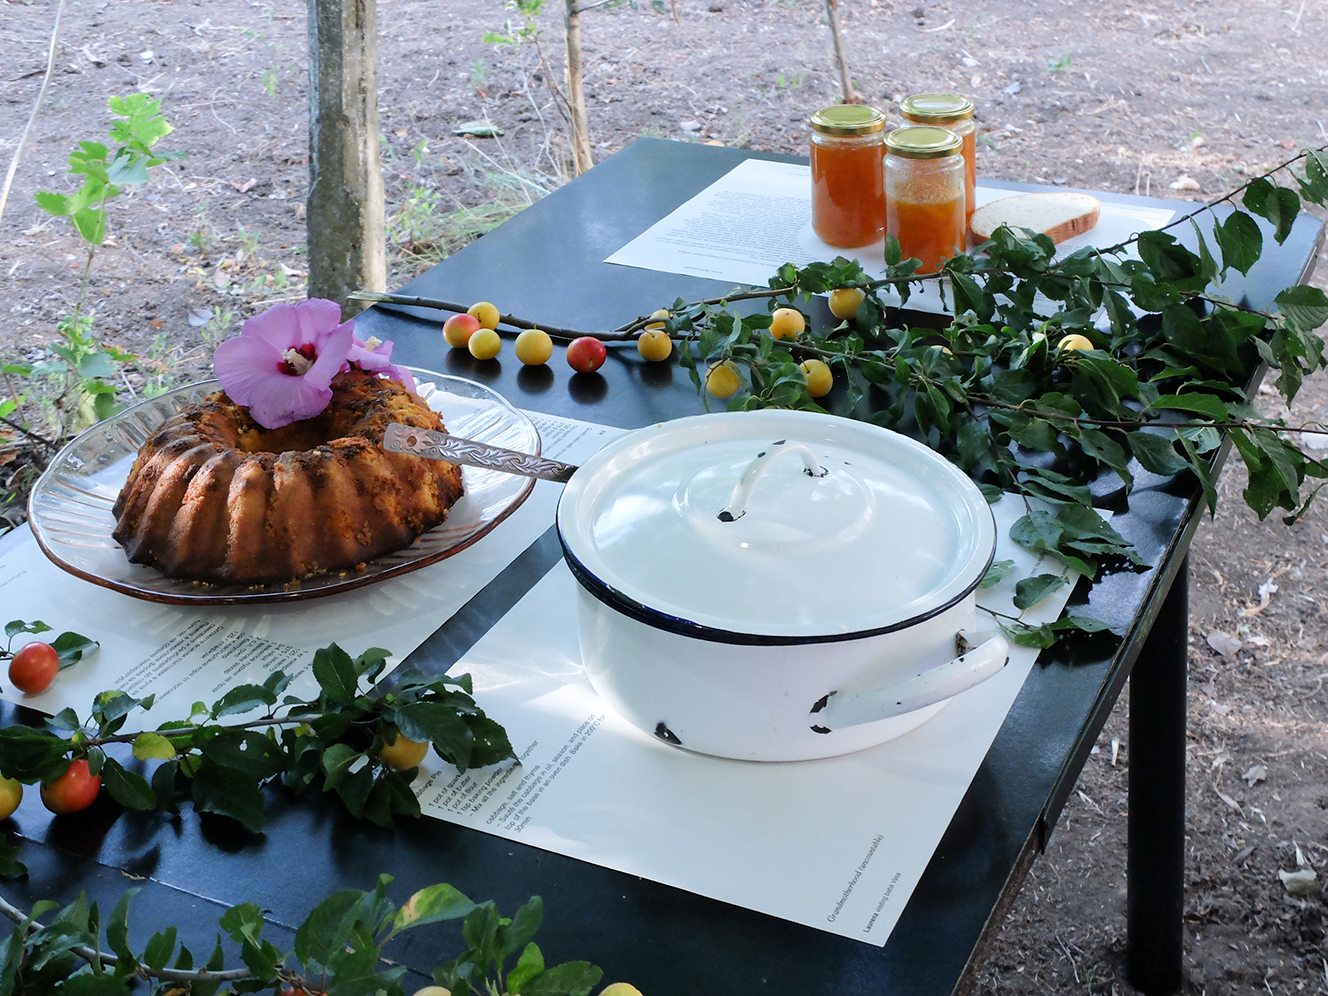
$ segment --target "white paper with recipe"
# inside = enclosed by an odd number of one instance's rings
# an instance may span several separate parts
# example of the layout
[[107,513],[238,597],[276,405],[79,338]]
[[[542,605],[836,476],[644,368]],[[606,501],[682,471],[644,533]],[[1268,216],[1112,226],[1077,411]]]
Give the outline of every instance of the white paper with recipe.
[[[884,945],[1036,659],[1036,650],[1012,647],[1010,663],[999,675],[956,698],[920,728],[890,743],[839,758],[789,763],[743,762],[706,757],[669,746],[619,720],[596,695],[582,674],[575,622],[574,580],[561,562],[470,651],[453,670],[473,675],[477,700],[507,729],[521,762],[459,774],[429,754],[423,784],[415,783],[424,811],[447,820],[868,943]],[[1058,619],[1076,578],[1052,557],[1038,558],[1008,540],[1009,527],[1026,511],[1021,500],[1008,495],[995,509],[999,538],[996,558],[1014,560],[1015,568],[1000,584],[979,593],[979,605],[1037,624]],[[1070,583],[1022,614],[1012,604],[1016,580],[1041,573],[1061,573]]]
[[[478,704],[507,729],[521,762],[458,773],[430,752],[415,786],[426,814],[869,943],[884,945],[1037,656],[1033,650],[1015,647],[1004,672],[951,701],[938,715],[910,734],[870,750],[817,762],[757,763],[710,758],[671,747],[630,727],[611,713],[586,681],[578,659],[573,579],[560,562],[452,670],[472,673]],[[560,486],[540,481],[525,504],[495,531],[460,555],[414,573],[348,593],[292,604],[198,608],[160,605],[134,599],[75,578],[49,563],[29,535],[0,553],[0,602],[4,619],[37,619],[96,638],[102,647],[37,696],[20,696],[6,686],[2,697],[51,713],[69,707],[85,717],[95,693],[113,687],[158,700],[146,718],[151,725],[186,716],[193,701],[213,702],[238,683],[259,683],[277,667],[297,675],[290,692],[309,697],[318,691],[309,669],[312,651],[335,640],[353,654],[374,645],[393,650],[393,667],[551,526]],[[1014,560],[1015,568],[1001,584],[979,593],[979,605],[1036,623],[1054,621],[1068,600],[1075,579],[1057,560],[1035,557],[1008,540],[1009,526],[1025,511],[1021,501],[1008,497],[996,506],[999,559]],[[547,456],[579,463],[621,430],[535,414]],[[1042,573],[1062,573],[1070,583],[1022,614],[1011,604],[1016,579]]]

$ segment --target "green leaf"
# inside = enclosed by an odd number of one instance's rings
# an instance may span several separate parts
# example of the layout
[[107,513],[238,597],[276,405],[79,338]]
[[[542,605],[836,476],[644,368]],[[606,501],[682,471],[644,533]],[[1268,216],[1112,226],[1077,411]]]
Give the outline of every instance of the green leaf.
[[60,989],[61,996],[131,996],[130,982],[128,978],[111,975],[96,975],[89,971],[83,974],[77,974],[69,977],[65,980]]
[[110,164],[107,170],[107,182],[111,184],[134,184],[145,183],[149,181],[148,169],[149,157],[123,148]]
[[[0,878],[10,879],[23,877],[28,874],[27,866],[16,859],[22,845],[0,842]],[[4,991],[3,983],[0,983],[0,992]]]
[[36,192],[35,197],[36,203],[41,209],[56,217],[66,217],[69,213],[69,199],[64,195],[52,192]]
[[0,728],[0,773],[27,783],[56,777],[68,767],[68,759],[66,755],[70,748],[69,742],[47,731],[17,725]]
[[979,584],[979,588],[989,588],[994,586],[1010,574],[1014,566],[1014,560],[1002,560],[993,562]]
[[179,811],[175,801],[175,781],[179,766],[177,760],[170,760],[158,766],[152,777],[152,788],[157,799],[157,808],[177,815]]
[[8,622],[5,626],[5,636],[10,639],[19,634],[26,633],[34,635],[50,631],[51,627],[39,620],[30,623],[18,620]]
[[1278,244],[1282,244],[1289,234],[1300,209],[1300,200],[1294,190],[1273,185],[1268,179],[1261,177],[1251,182],[1243,196],[1243,203],[1246,208],[1269,221],[1275,227],[1275,238]]
[[109,353],[102,351],[98,351],[82,356],[79,360],[77,366],[79,375],[86,380],[115,377],[116,369],[113,359]]
[[367,756],[364,752],[356,750],[348,744],[339,743],[328,746],[322,753],[321,762],[325,777],[325,784],[328,789],[335,788],[338,782],[349,773],[351,766],[358,762],[367,764]]
[[1161,476],[1170,477],[1188,468],[1189,462],[1176,452],[1174,431],[1170,436],[1157,434],[1144,430],[1138,430],[1128,434],[1127,438],[1133,455],[1147,471]]
[[1043,649],[1052,645],[1056,639],[1055,634],[1051,627],[1045,624],[1035,627],[1019,622],[1010,622],[997,618],[998,624],[1006,636],[1015,644]]
[[1081,504],[1091,504],[1092,498],[1091,490],[1085,485],[1073,483],[1071,478],[1045,469],[1020,465],[1021,474],[1020,483],[1024,492],[1054,503],[1059,503],[1067,500]]
[[474,735],[454,709],[441,703],[419,702],[397,709],[391,718],[403,735],[412,740],[432,742],[439,755],[453,764],[463,773],[469,767],[471,754],[474,743]]
[[168,926],[165,931],[156,933],[148,941],[143,954],[143,963],[153,970],[159,970],[167,964],[174,951],[177,933],[177,928],[173,926]]
[[386,665],[387,660],[391,657],[391,651],[375,647],[367,650],[355,658],[354,665],[356,670],[364,680],[370,683],[374,682],[380,672]]
[[140,887],[134,887],[125,891],[117,902],[106,926],[106,936],[108,945],[120,960],[121,964],[116,967],[117,974],[124,974],[136,971],[137,962],[128,942],[128,914],[130,901],[140,892]]
[[508,974],[505,983],[506,991],[513,993],[520,993],[523,985],[535,976],[544,971],[545,965],[541,951],[532,940],[526,947],[513,970]]
[[1013,602],[1014,606],[1021,611],[1035,605],[1056,590],[1064,586],[1066,582],[1060,575],[1052,574],[1041,574],[1033,577],[1020,580],[1016,584],[1016,592]]
[[1295,177],[1301,189],[1301,197],[1321,205],[1328,199],[1328,158],[1321,152],[1307,150],[1305,166],[1305,178]]
[[518,992],[520,996],[588,996],[592,988],[598,984],[603,974],[601,969],[585,961],[560,964],[537,975],[526,981]]
[[273,706],[277,700],[276,694],[269,687],[248,684],[232,687],[215,705],[212,712],[213,718],[220,718],[229,715],[246,713],[262,706]]
[[415,892],[398,911],[393,922],[393,929],[398,931],[444,920],[458,919],[469,915],[476,907],[474,903],[451,885],[441,883]]
[[59,666],[61,670],[81,660],[83,656],[99,646],[99,642],[72,632],[64,632],[51,641],[51,645],[57,652],[59,659]]
[[474,768],[485,767],[508,759],[515,760],[516,756],[505,729],[495,721],[482,714],[466,715],[465,721],[474,738],[469,761],[469,766]]
[[142,93],[136,93],[124,98],[113,96],[107,101],[111,112],[128,120],[113,121],[110,131],[111,140],[122,145],[136,144],[149,148],[174,129],[159,112],[161,101]]
[[84,208],[75,212],[70,216],[73,224],[85,241],[95,246],[102,246],[105,234],[105,214],[103,210],[96,208]]
[[1165,341],[1171,346],[1186,353],[1216,370],[1228,379],[1237,378],[1244,372],[1237,350],[1239,343],[1237,337],[1246,331],[1241,325],[1217,321],[1201,321],[1187,304],[1175,304],[1164,309],[1162,322]]
[[195,808],[204,812],[211,812],[234,819],[254,833],[261,829],[264,813],[264,802],[256,779],[232,768],[222,767],[205,759],[194,775],[191,791]]
[[133,755],[140,760],[147,760],[151,759],[164,760],[173,759],[176,755],[176,750],[172,742],[165,737],[151,732],[144,732],[137,735],[133,742]]
[[384,768],[376,776],[365,810],[364,817],[376,825],[391,829],[398,815],[413,820],[420,816],[419,802],[411,788],[411,771],[397,771]]
[[204,757],[218,765],[234,769],[255,780],[266,780],[281,772],[284,767],[284,755],[279,745],[272,739],[257,731],[219,730],[202,747]]
[[498,956],[500,963],[525,947],[540,926],[543,916],[543,904],[540,896],[532,896],[514,915],[511,922],[500,927],[496,939],[499,946]]
[[1309,285],[1298,285],[1284,290],[1274,299],[1287,321],[1303,332],[1313,331],[1328,321],[1328,296],[1319,288]]
[[156,796],[146,779],[134,772],[126,770],[114,758],[107,758],[104,762],[100,773],[105,787],[114,799],[127,808],[145,811],[156,809]]
[[1134,480],[1128,470],[1128,457],[1123,447],[1106,433],[1096,429],[1083,429],[1079,432],[1078,440],[1085,453],[1109,467],[1119,475],[1129,488]]
[[[1158,231],[1145,231],[1138,236],[1137,249],[1141,258],[1147,265],[1159,284],[1170,284],[1181,290],[1202,290],[1204,285],[1199,258],[1176,242],[1174,236]],[[1146,310],[1156,310],[1146,305]]]
[[1066,615],[1050,624],[1050,628],[1055,631],[1076,630],[1089,633],[1105,631],[1111,631],[1112,627],[1107,623],[1094,618],[1080,615]]
[[1227,421],[1228,415],[1225,403],[1213,395],[1195,393],[1183,395],[1162,395],[1147,407],[1151,409],[1179,410],[1196,413],[1214,421]]
[[1192,470],[1199,479],[1211,515],[1215,514],[1217,502],[1217,493],[1211,478],[1208,462],[1201,457],[1194,443],[1183,431],[1179,436],[1180,443]]
[[358,678],[352,661],[348,654],[334,643],[328,647],[316,650],[312,667],[313,673],[329,702],[336,704],[348,703],[354,700],[358,693]]
[[347,773],[336,782],[335,790],[350,814],[358,819],[365,817],[367,803],[375,783],[374,773],[369,764]]
[[293,949],[296,956],[306,967],[316,966],[320,968],[328,965],[336,953],[344,949],[350,941],[355,923],[353,918],[347,923],[347,914],[358,908],[366,893],[359,890],[343,890],[335,893],[324,900],[313,910],[297,930],[294,940]]
[[1064,448],[1059,441],[1057,427],[1047,420],[1033,417],[1023,412],[992,412],[991,421],[1004,425],[1013,440],[1028,449],[1040,452],[1051,452],[1061,456],[1064,452]]
[[129,713],[139,706],[139,701],[121,691],[103,691],[95,697],[92,713],[92,718],[104,735],[113,732],[121,726]]
[[281,960],[281,953],[268,942],[261,939],[263,925],[262,910],[252,901],[229,908],[219,920],[219,926],[228,933],[235,942],[241,945],[241,958],[258,981],[271,981],[277,979],[276,966]]
[[1262,250],[1262,234],[1257,223],[1247,214],[1235,209],[1224,222],[1214,228],[1218,244],[1222,252],[1224,267],[1234,268],[1243,274],[1247,274],[1249,270],[1260,257]]
[[888,266],[896,266],[902,261],[902,248],[897,237],[890,233],[886,233],[884,240],[884,263]]

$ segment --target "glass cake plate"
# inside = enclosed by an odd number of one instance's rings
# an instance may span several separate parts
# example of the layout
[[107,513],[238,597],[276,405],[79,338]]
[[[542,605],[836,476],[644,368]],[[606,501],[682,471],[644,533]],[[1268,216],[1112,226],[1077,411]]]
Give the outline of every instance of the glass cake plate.
[[[152,567],[132,563],[111,535],[115,522],[112,509],[141,445],[171,416],[220,389],[219,381],[209,381],[185,387],[135,405],[80,434],[59,453],[30,493],[29,526],[41,549],[58,567],[88,581],[145,600],[170,604],[206,605],[303,600],[343,592],[417,570],[463,551],[488,533],[524,503],[535,483],[533,479],[469,466],[463,468],[464,495],[449,512],[445,521],[405,548],[384,555],[358,569],[310,577],[285,584],[231,585],[188,581],[165,576]],[[440,414],[449,433],[538,456],[542,450],[539,432],[531,420],[491,389],[469,380],[410,367],[421,396]]]

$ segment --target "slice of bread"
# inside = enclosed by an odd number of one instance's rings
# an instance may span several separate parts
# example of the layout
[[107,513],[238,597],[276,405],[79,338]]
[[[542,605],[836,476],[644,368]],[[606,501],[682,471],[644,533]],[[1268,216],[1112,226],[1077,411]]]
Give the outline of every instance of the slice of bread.
[[1011,196],[991,202],[975,210],[972,216],[971,227],[974,237],[986,241],[999,226],[1008,225],[1013,228],[1026,228],[1049,236],[1055,244],[1090,230],[1097,224],[1101,206],[1097,199],[1087,194],[1065,191],[1055,191]]

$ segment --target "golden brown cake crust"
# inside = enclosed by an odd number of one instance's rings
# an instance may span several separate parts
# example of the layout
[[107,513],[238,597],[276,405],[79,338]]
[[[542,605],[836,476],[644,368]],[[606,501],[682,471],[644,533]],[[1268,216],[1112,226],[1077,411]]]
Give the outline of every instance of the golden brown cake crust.
[[381,446],[386,427],[393,422],[443,431],[442,420],[423,400],[396,381],[352,370],[333,379],[333,399],[321,416],[269,431],[220,391],[168,420],[143,446],[113,509],[117,520],[113,535],[134,562],[152,565],[169,576],[202,581],[255,584],[287,582],[315,574],[351,569],[409,543],[441,522],[462,492],[460,468],[453,464],[386,452]]

